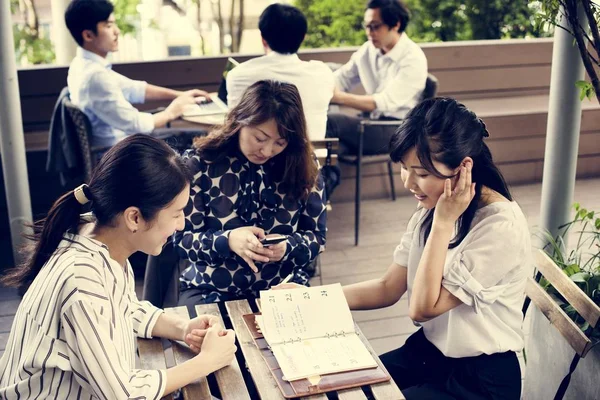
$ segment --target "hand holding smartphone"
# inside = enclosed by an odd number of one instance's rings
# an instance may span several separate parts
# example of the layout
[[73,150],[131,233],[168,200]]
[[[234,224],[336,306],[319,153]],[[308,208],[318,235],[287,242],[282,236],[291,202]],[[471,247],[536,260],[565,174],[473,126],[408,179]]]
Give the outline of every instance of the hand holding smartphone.
[[276,234],[271,234],[273,235],[268,235],[268,236],[261,240],[261,244],[266,247],[276,244],[286,240],[288,238],[284,235]]

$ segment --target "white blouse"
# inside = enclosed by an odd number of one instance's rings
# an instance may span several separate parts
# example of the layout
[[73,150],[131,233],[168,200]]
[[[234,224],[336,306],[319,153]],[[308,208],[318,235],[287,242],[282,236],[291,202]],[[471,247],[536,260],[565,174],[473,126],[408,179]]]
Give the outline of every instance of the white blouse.
[[[496,202],[481,208],[476,213],[469,232],[458,247],[448,250],[443,273],[442,286],[464,303],[437,317],[422,323],[425,336],[447,357],[466,357],[510,351],[519,351],[523,348],[522,311],[526,279],[533,271],[530,236],[526,219],[516,202]],[[414,279],[424,248],[420,233],[420,227],[425,210],[420,210],[411,218],[407,230],[394,254],[394,262],[407,268],[407,292],[409,303]]]
[[130,264],[126,270],[110,258],[107,247],[95,240],[79,235],[65,234],[58,248],[42,269],[23,298],[15,317],[5,352],[0,362],[0,399],[54,398],[63,399],[159,399],[165,390],[165,370],[140,370],[135,368],[136,336],[149,338],[156,322],[162,311],[149,303],[138,301],[135,291],[134,278]]

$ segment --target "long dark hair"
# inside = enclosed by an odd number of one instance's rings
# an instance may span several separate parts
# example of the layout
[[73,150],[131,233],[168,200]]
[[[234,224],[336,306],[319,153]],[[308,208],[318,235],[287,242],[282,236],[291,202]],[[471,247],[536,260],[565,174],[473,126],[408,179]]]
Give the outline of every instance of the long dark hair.
[[315,184],[318,174],[318,169],[313,157],[313,149],[307,133],[306,123],[300,95],[295,85],[288,83],[265,80],[255,83],[246,89],[238,105],[231,110],[223,127],[210,133],[207,137],[195,137],[193,146],[200,157],[214,162],[239,150],[239,133],[241,128],[247,126],[257,126],[271,119],[275,120],[280,136],[287,141],[288,145],[281,153],[268,162],[272,166],[271,170],[277,173],[276,180],[285,183],[286,193],[296,200],[306,197]]
[[[84,194],[91,201],[84,206],[92,210],[98,226],[113,226],[116,216],[129,207],[137,207],[145,220],[151,222],[159,211],[169,205],[190,181],[190,174],[187,167],[181,158],[163,142],[147,135],[137,134],[125,138],[106,153],[94,170],[88,186],[84,186]],[[17,287],[30,284],[44,265],[56,250],[66,231],[76,233],[79,224],[83,222],[80,216],[85,207],[75,198],[74,191],[69,191],[60,197],[54,204],[45,218],[34,225],[34,233],[31,237],[30,249],[24,252],[26,259],[22,265],[11,270],[0,280],[4,285]]]
[[[451,169],[457,168],[465,157],[471,157],[473,161],[472,178],[475,183],[475,196],[466,210],[457,221],[457,234],[450,243],[449,248],[457,247],[468,233],[480,200],[482,187],[486,186],[512,201],[512,197],[503,176],[493,161],[491,152],[483,139],[489,135],[484,122],[462,104],[451,98],[435,98],[424,101],[411,110],[390,141],[390,157],[395,162],[399,162],[408,151],[415,147],[417,156],[423,167],[431,174],[441,179],[445,179],[453,177],[441,174],[433,165],[433,161],[441,162]],[[433,208],[425,213],[420,233],[425,244],[430,232],[433,219]]]

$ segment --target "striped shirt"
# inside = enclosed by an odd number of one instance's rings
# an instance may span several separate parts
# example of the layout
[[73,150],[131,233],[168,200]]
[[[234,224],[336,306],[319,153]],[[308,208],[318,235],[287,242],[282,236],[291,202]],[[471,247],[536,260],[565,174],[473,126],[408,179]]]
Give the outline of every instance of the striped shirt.
[[164,392],[166,383],[166,370],[135,370],[136,336],[150,338],[153,327],[162,311],[147,302],[140,302],[136,296],[132,269],[128,262],[126,269],[110,258],[108,248],[99,242],[83,236],[66,233],[58,248],[42,269],[23,298],[15,317],[4,355],[0,361],[0,399],[159,399]]

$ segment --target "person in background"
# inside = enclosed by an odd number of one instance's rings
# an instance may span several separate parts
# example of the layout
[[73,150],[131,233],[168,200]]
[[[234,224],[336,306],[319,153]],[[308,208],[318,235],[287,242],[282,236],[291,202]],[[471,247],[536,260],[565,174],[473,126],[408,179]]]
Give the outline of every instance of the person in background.
[[327,118],[329,103],[333,95],[334,85],[333,73],[327,65],[319,61],[303,61],[299,59],[297,52],[303,41],[307,32],[307,19],[300,10],[290,5],[276,3],[268,6],[262,13],[259,19],[259,24],[265,55],[245,62],[241,64],[228,73],[226,82],[227,86],[227,102],[230,110],[238,104],[247,88],[255,82],[267,79],[295,84],[299,92],[303,106],[309,139],[314,140],[325,138]]
[[[71,34],[78,45],[77,54],[69,68],[67,80],[71,101],[83,111],[89,119],[92,127],[92,146],[110,147],[127,135],[138,133],[150,134],[157,128],[165,127],[168,123],[182,116],[185,107],[209,95],[205,91],[195,89],[183,92],[149,84],[143,81],[132,80],[112,70],[112,66],[107,57],[109,53],[118,50],[120,32],[115,22],[114,7],[109,0],[72,0],[65,13],[65,22]],[[173,100],[164,110],[153,114],[139,111],[131,104],[139,104],[151,100]]]
[[[336,88],[332,99],[332,103],[356,109],[364,115],[355,116],[339,113],[330,113],[328,117],[327,136],[339,138],[343,149],[353,153],[357,152],[360,120],[367,117],[377,120],[401,120],[420,100],[427,80],[427,60],[421,48],[409,38],[405,31],[410,20],[409,9],[399,0],[371,0],[367,3],[363,23],[368,39],[351,57],[350,61],[334,72]],[[372,127],[364,141],[363,155],[387,153],[387,146],[396,127]],[[350,93],[353,88],[360,84],[366,93],[362,95]]]
[[[258,81],[248,88],[237,105],[231,110],[223,127],[195,140],[194,148],[184,154],[193,173],[191,196],[185,210],[185,228],[174,235],[174,244],[181,259],[190,260],[190,265],[181,275],[179,305],[190,305],[256,297],[260,291],[279,283],[291,273],[293,282],[306,286],[309,278],[306,269],[325,248],[326,236],[326,209],[323,197],[323,184],[308,136],[299,92],[293,84],[271,81]],[[274,234],[284,235],[285,241],[265,248],[259,241]]]
[[[3,356],[0,360],[0,398],[5,400],[43,398],[74,399],[87,398],[110,399],[158,399],[231,363],[236,350],[234,331],[222,329],[214,317],[205,315],[189,320],[167,314],[147,302],[138,300],[135,290],[135,281],[128,257],[137,251],[157,256],[171,235],[184,227],[183,210],[189,198],[189,171],[183,161],[164,142],[146,135],[138,134],[127,137],[108,151],[96,167],[89,183],[65,194],[56,201],[45,218],[38,224],[24,264],[8,272],[0,282],[12,286],[29,286],[17,310]],[[145,370],[136,368],[136,336],[143,338],[159,337],[186,342],[198,355],[178,366],[164,370]],[[91,214],[80,215],[85,207],[89,207]]]
[[[533,271],[530,236],[527,220],[518,204],[514,201],[485,141],[489,134],[483,121],[456,100],[446,98],[424,100],[410,112],[392,139],[390,145],[390,159],[401,164],[404,184],[418,202],[418,207],[393,255],[393,262],[381,278],[344,286],[345,296],[351,310],[377,309],[394,305],[405,293],[408,297],[409,317],[422,328],[410,336],[402,347],[382,355],[381,360],[407,399],[465,399],[469,400],[492,399],[519,400],[521,395],[521,372],[516,352],[523,350],[522,312],[527,278]],[[294,288],[295,284],[284,284],[276,288]]]

